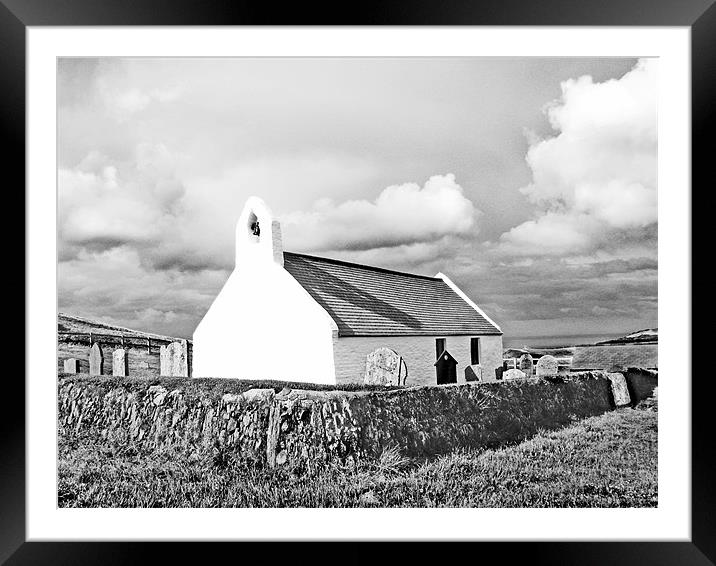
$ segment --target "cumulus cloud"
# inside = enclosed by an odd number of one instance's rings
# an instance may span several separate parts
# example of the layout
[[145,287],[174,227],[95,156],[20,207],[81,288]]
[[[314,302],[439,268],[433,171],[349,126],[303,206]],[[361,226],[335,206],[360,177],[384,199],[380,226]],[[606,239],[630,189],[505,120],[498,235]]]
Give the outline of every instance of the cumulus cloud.
[[[509,333],[563,333],[584,328],[625,330],[656,324],[656,137],[654,73],[649,67],[628,72],[635,60],[530,58],[509,62],[478,58],[447,63],[429,60],[213,59],[60,59],[58,63],[59,256],[58,305],[64,311],[150,331],[189,336],[234,267],[234,226],[247,196],[257,193],[283,221],[285,248],[429,275],[445,271]],[[551,124],[553,133],[529,136],[527,161],[523,129],[542,130]],[[554,101],[541,116],[539,106],[558,96]],[[432,174],[450,171],[456,176],[440,175],[423,184]]]
[[[230,269],[233,264],[235,223],[247,196],[263,187],[273,186],[274,190],[258,190],[278,212],[293,202],[290,194],[278,198],[289,182],[285,175],[267,175],[270,185],[256,173],[267,168],[261,160],[252,168],[248,165],[224,182],[208,182],[206,178],[185,180],[180,171],[181,158],[164,145],[142,142],[137,145],[126,159],[112,158],[96,150],[91,151],[76,165],[59,169],[59,231],[61,260],[73,259],[82,251],[99,252],[131,245],[143,264],[157,270],[201,271],[207,269]],[[320,197],[310,209],[281,215],[285,247],[290,250],[319,252],[323,250],[365,252],[367,261],[392,249],[391,258],[413,263],[445,247],[445,238],[477,232],[475,222],[480,214],[451,174],[433,176],[422,186],[412,183],[388,186],[374,200],[360,199],[338,202]],[[334,169],[310,156],[309,160],[320,170],[336,177]],[[296,172],[297,164],[283,162],[293,166],[289,170]]]
[[544,109],[556,134],[543,140],[532,137],[526,159],[532,173],[532,181],[520,190],[536,207],[535,217],[513,228],[500,237],[502,249],[515,254],[551,254],[580,253],[598,248],[616,232],[638,231],[657,222],[657,59],[643,59],[630,71],[620,78],[596,83],[589,75],[561,83],[562,96]]
[[227,273],[221,270],[207,270],[200,272],[158,271],[143,264],[140,252],[131,246],[121,246],[99,252],[81,250],[76,257],[58,264],[58,277],[61,284],[61,299],[60,310],[133,328],[143,329],[175,336],[190,337],[196,325],[215,297],[216,291],[224,283]]
[[476,218],[481,213],[465,195],[462,187],[457,183],[453,174],[431,176],[422,187],[415,183],[388,186],[373,200],[350,200],[338,204],[330,199],[321,199],[315,202],[311,210],[294,212],[282,216],[282,225],[286,243],[295,249],[306,250],[367,250],[375,248],[386,248],[435,241],[446,236],[464,234],[475,229]]
[[61,244],[98,249],[107,249],[128,243],[141,244],[150,244],[161,240],[168,226],[181,209],[181,200],[185,192],[184,185],[173,175],[174,159],[165,146],[142,143],[137,146],[131,164],[114,161],[95,151],[89,153],[75,168],[61,168],[58,172],[59,233]]

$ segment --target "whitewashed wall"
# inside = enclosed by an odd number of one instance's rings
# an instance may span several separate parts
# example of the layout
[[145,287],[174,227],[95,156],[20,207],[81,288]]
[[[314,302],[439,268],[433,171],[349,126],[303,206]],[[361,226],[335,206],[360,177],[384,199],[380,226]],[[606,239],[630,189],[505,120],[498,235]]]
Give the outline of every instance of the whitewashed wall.
[[[249,199],[237,224],[237,264],[225,285],[196,329],[193,336],[193,377],[216,377],[250,379],[277,379],[303,382],[334,383],[333,339],[336,328],[335,324],[326,312],[282,266],[283,259],[280,240],[280,229],[261,199]],[[250,219],[257,217],[262,231],[259,237],[252,236],[248,226]]]
[[337,384],[361,382],[365,371],[365,359],[368,354],[377,348],[385,346],[393,349],[405,359],[408,369],[408,378],[407,385],[436,385],[435,356],[435,338],[446,338],[446,348],[458,362],[457,371],[458,383],[465,382],[464,369],[470,362],[470,338],[479,336],[481,345],[481,364],[483,368],[483,380],[493,382],[496,378],[495,369],[502,366],[502,336],[489,336],[469,335],[467,336],[444,336],[426,337],[422,336],[392,337],[342,337],[337,340],[334,349],[334,359]]

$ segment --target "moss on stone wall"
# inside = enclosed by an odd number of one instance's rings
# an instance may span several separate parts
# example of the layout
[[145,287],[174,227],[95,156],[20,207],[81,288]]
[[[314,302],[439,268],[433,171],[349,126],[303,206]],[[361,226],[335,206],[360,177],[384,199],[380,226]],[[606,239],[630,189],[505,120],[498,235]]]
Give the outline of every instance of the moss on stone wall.
[[59,432],[66,437],[100,436],[110,443],[133,443],[145,451],[173,444],[187,448],[214,447],[239,451],[242,455],[270,466],[288,465],[300,469],[316,468],[332,460],[347,463],[378,456],[387,446],[397,446],[408,457],[429,457],[461,447],[489,447],[522,440],[542,429],[556,428],[582,417],[599,414],[613,408],[610,382],[602,372],[587,372],[553,380],[528,379],[505,382],[402,388],[373,387],[369,390],[341,391],[329,386],[317,386],[317,390],[293,389],[284,382],[251,382],[221,379],[170,379],[152,380],[61,375],[59,386]]

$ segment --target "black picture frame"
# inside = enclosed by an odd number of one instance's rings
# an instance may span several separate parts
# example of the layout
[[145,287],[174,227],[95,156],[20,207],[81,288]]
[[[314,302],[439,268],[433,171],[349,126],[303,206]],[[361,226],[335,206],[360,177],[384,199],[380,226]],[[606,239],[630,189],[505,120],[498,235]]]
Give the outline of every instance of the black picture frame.
[[[703,185],[699,209],[707,208],[713,183],[707,176],[712,160],[707,136],[713,131],[716,94],[716,7],[711,0],[493,0],[477,2],[462,0],[381,2],[366,1],[349,6],[297,3],[287,6],[226,0],[146,0],[139,2],[116,0],[0,0],[0,110],[5,170],[13,172],[14,187],[25,185],[25,88],[26,30],[28,26],[239,25],[472,25],[657,26],[685,26],[691,29],[692,73],[692,187]],[[403,561],[436,553],[443,560],[453,554],[458,561],[468,551],[483,561],[516,562],[531,564],[716,564],[716,478],[712,419],[713,379],[708,373],[691,382],[691,352],[683,352],[684,375],[668,377],[692,384],[692,536],[690,542],[537,542],[463,543],[447,549],[441,544],[426,548],[421,543],[400,549]],[[25,542],[25,386],[16,376],[4,376],[3,398],[12,399],[18,414],[6,419],[0,439],[0,560],[12,564],[65,564],[141,562],[159,555],[164,563],[177,560],[207,563],[226,552],[235,553],[235,543],[209,544],[62,542]],[[258,550],[266,560],[312,560],[313,552],[345,562],[362,563],[390,557],[390,552],[376,548],[377,543],[353,543],[354,548],[326,548],[314,552],[300,543],[271,544],[270,551],[253,543],[244,543],[241,555]]]

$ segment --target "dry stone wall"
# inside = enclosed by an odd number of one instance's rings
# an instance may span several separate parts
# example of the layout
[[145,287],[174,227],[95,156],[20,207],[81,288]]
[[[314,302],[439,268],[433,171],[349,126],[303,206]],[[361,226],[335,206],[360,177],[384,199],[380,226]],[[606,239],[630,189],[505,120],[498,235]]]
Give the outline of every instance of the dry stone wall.
[[650,398],[653,394],[658,385],[658,372],[654,370],[630,367],[624,373],[631,401],[634,406],[643,400]]
[[[550,381],[536,378],[498,382],[479,382],[461,385],[412,387],[395,390],[365,391],[325,391],[256,389],[231,393],[229,380],[163,380],[115,379],[62,376],[59,383],[59,433],[65,436],[98,435],[110,443],[135,443],[141,449],[152,450],[171,445],[192,449],[203,447],[220,447],[233,450],[269,466],[289,466],[305,469],[319,467],[328,462],[354,463],[361,459],[378,457],[384,448],[395,445],[406,455],[413,457],[429,457],[448,452],[458,447],[487,447],[522,440],[542,429],[560,427],[576,419],[598,414],[614,408],[610,381],[603,372],[588,372]],[[221,381],[223,389],[217,389],[213,381]]]

